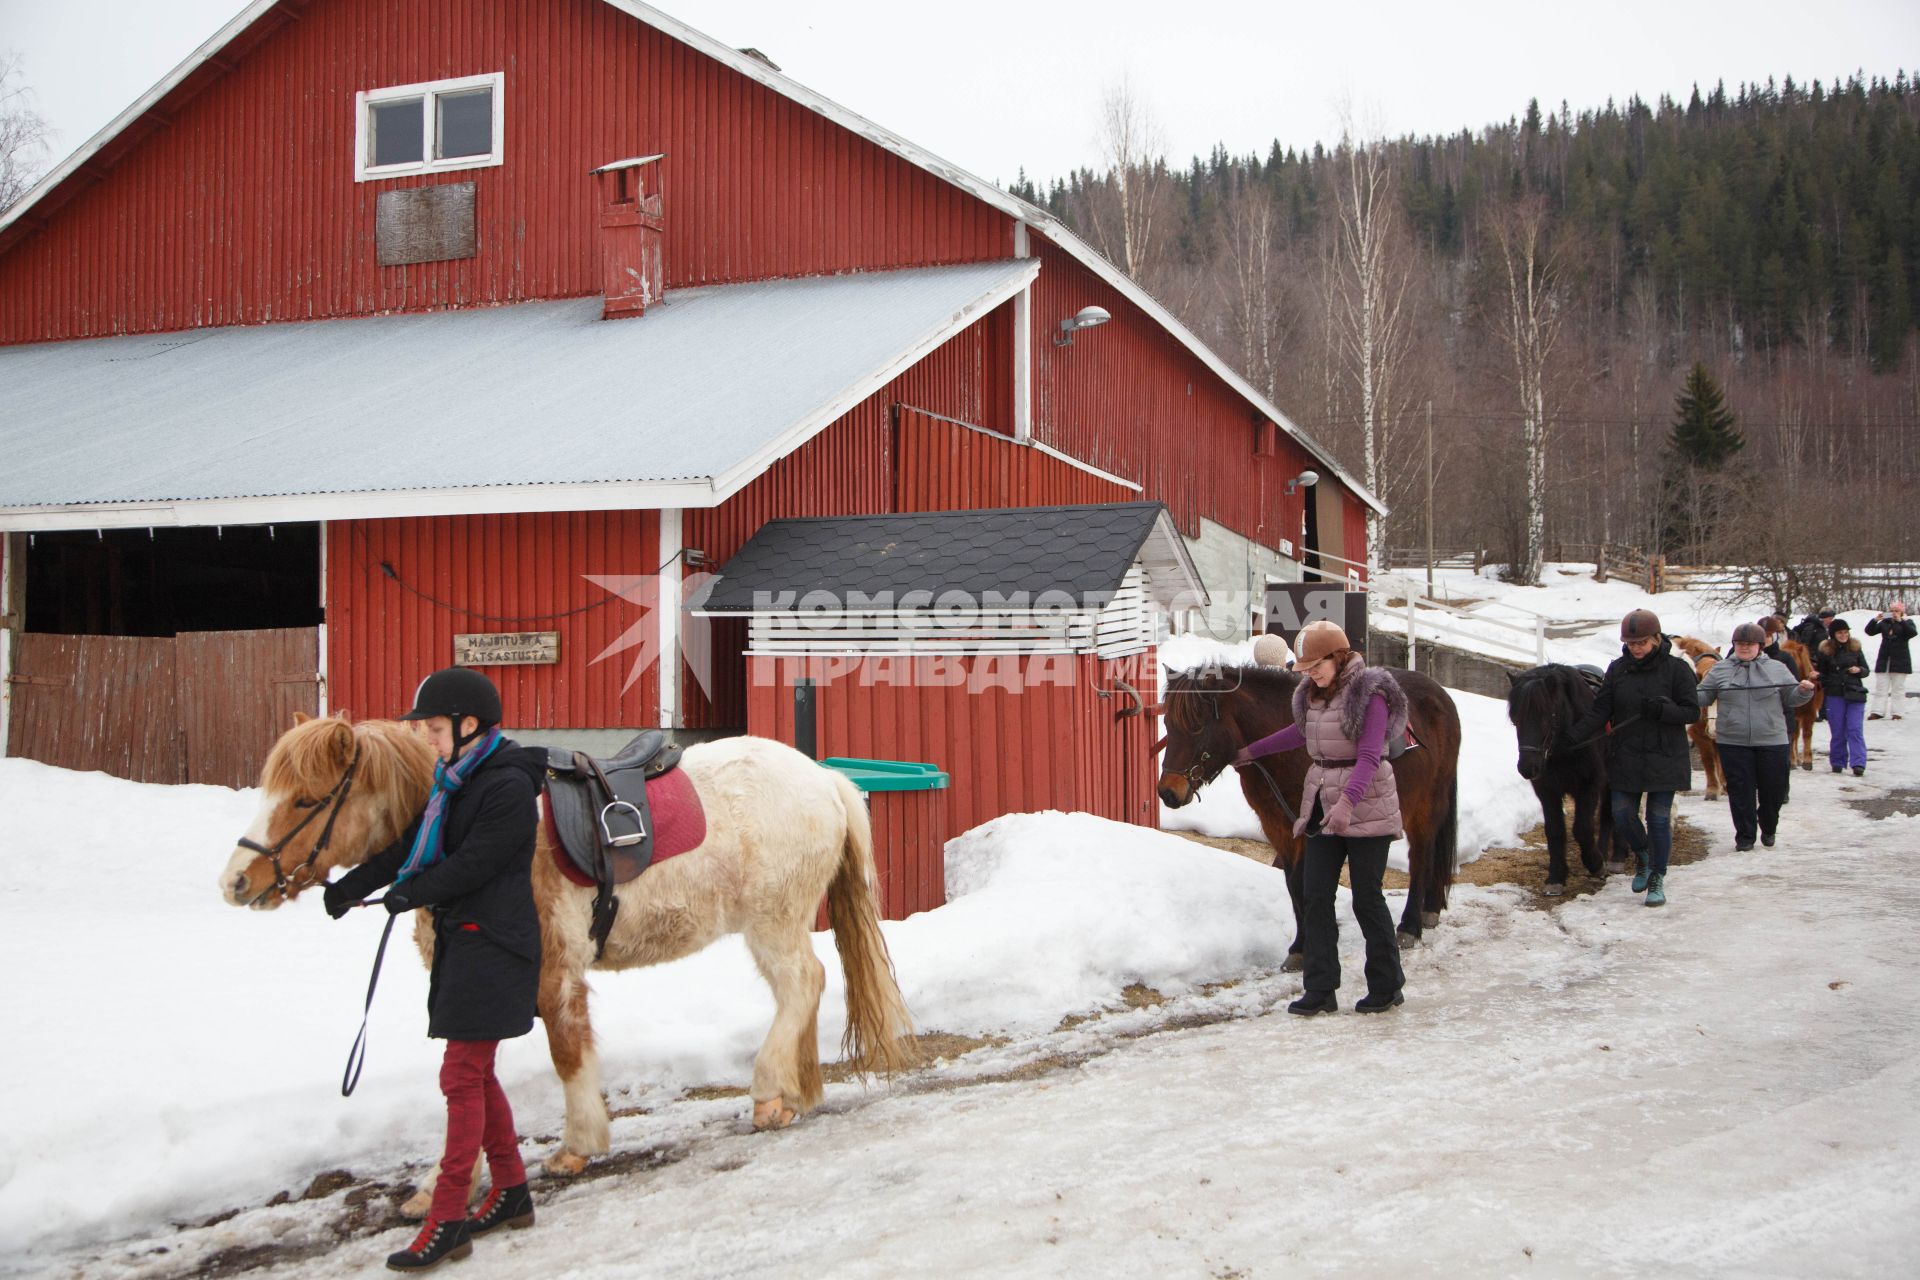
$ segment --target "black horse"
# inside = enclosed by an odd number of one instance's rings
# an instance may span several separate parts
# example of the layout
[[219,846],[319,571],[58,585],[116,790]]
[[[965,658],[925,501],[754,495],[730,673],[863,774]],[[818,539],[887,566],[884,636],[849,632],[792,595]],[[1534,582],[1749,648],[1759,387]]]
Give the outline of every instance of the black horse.
[[[1519,740],[1518,773],[1530,782],[1541,803],[1549,854],[1546,896],[1563,895],[1567,876],[1567,828],[1563,806],[1564,797],[1572,795],[1575,801],[1573,833],[1588,875],[1598,878],[1623,866],[1626,849],[1615,833],[1608,790],[1604,735],[1577,744],[1565,741],[1565,730],[1591,708],[1596,693],[1595,674],[1560,664],[1550,664],[1509,676],[1508,713]],[[1603,864],[1603,850],[1613,850],[1612,865]]]

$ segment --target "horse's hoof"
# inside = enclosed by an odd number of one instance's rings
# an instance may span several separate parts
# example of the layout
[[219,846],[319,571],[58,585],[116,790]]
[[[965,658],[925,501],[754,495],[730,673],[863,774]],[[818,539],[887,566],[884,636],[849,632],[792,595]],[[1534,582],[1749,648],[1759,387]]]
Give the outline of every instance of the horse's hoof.
[[787,1107],[781,1097],[776,1097],[765,1101],[756,1101],[754,1105],[753,1122],[755,1130],[783,1129],[793,1123],[798,1113]]
[[1626,863],[1624,859],[1610,859],[1606,864],[1606,871],[1608,875],[1623,874],[1626,870]]
[[1298,952],[1289,952],[1282,964],[1282,972],[1300,972],[1303,968],[1303,955]]
[[1422,916],[1422,923],[1423,929],[1436,928],[1440,921],[1440,916],[1438,912],[1432,911],[1423,911]]
[[574,1177],[583,1172],[588,1165],[588,1157],[571,1152],[562,1150],[546,1158],[542,1166],[548,1175],[558,1177]]
[[1404,930],[1399,930],[1396,936],[1397,944],[1402,951],[1420,946],[1422,942],[1421,938]]
[[1547,882],[1541,890],[1542,896],[1549,897],[1556,897],[1563,896],[1565,892],[1565,887],[1563,883]]
[[411,1220],[422,1220],[427,1216],[432,1202],[432,1191],[419,1191],[401,1204],[399,1211],[403,1218]]

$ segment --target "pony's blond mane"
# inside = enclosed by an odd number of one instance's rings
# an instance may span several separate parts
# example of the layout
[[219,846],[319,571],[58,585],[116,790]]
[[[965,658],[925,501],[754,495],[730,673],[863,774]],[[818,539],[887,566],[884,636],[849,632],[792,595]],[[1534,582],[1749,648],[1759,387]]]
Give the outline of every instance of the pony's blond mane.
[[389,835],[397,834],[424,807],[432,782],[434,755],[431,745],[406,725],[385,719],[354,722],[335,716],[305,721],[283,734],[270,753],[263,770],[262,785],[272,793],[315,798],[326,795],[339,780],[357,745],[360,753],[353,793],[371,800],[379,815],[374,825]]

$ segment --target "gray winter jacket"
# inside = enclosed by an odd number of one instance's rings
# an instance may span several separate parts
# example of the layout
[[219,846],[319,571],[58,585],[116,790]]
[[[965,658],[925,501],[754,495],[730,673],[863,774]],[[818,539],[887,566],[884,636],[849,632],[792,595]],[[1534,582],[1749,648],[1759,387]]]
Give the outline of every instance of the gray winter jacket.
[[1717,744],[1740,746],[1784,746],[1790,741],[1788,727],[1792,710],[1813,698],[1813,690],[1801,689],[1789,668],[1762,653],[1750,662],[1731,657],[1718,661],[1703,677],[1695,695],[1703,708],[1720,700],[1714,737]]

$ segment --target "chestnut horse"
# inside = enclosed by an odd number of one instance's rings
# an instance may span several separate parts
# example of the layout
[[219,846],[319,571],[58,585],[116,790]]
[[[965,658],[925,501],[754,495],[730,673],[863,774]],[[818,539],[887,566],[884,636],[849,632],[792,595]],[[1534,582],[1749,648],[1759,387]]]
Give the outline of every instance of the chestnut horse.
[[[1458,760],[1462,737],[1458,711],[1446,690],[1424,674],[1389,668],[1409,700],[1409,732],[1419,745],[1392,762],[1403,823],[1409,843],[1409,893],[1398,931],[1403,945],[1417,944],[1424,928],[1437,924],[1455,873]],[[1168,677],[1164,704],[1168,731],[1158,793],[1169,808],[1181,808],[1225,769],[1239,748],[1293,724],[1292,696],[1303,675],[1262,666],[1185,671]],[[1302,949],[1297,927],[1303,910],[1300,860],[1305,842],[1292,834],[1309,762],[1305,750],[1268,755],[1238,769],[1241,787],[1275,853],[1273,864],[1284,871],[1297,925],[1285,967],[1297,970]]]
[[1790,727],[1791,762],[1806,770],[1813,768],[1813,732],[1824,702],[1824,689],[1815,677],[1812,655],[1804,644],[1788,637],[1782,631],[1778,639],[1781,650],[1797,664],[1798,679],[1815,679],[1815,692],[1810,700],[1788,713],[1793,717]]
[[[619,889],[617,914],[600,961],[588,934],[595,889],[571,882],[560,871],[541,823],[531,875],[543,943],[537,1005],[567,1101],[561,1149],[545,1162],[549,1173],[574,1174],[609,1147],[609,1124],[589,1017],[585,972],[653,965],[690,955],[729,933],[741,933],[776,1001],[775,1017],[755,1059],[751,1088],[755,1128],[784,1127],[823,1096],[815,1026],[825,973],[812,948],[810,931],[823,896],[846,978],[848,1021],[842,1048],[858,1070],[892,1073],[915,1061],[910,1023],[879,928],[871,831],[866,806],[851,782],[784,744],[763,738],[734,737],[687,747],[681,761],[707,813],[705,842],[656,865]],[[270,752],[262,776],[263,804],[247,837],[278,854],[275,860],[238,846],[220,877],[221,894],[231,904],[271,910],[393,842],[424,808],[436,759],[422,735],[398,722],[299,717]],[[415,936],[423,957],[431,965],[434,931],[428,911],[415,911]],[[406,1209],[425,1213],[431,1179]],[[326,810],[324,824],[305,820]]]
[[[1700,756],[1707,781],[1705,798],[1711,801],[1719,798],[1722,791],[1722,777],[1715,738],[1718,706],[1717,702],[1704,709],[1702,716],[1687,726],[1688,736]],[[1686,654],[1693,667],[1697,682],[1704,679],[1706,675],[1718,662],[1720,655],[1710,643],[1691,637],[1673,637],[1674,646]]]

